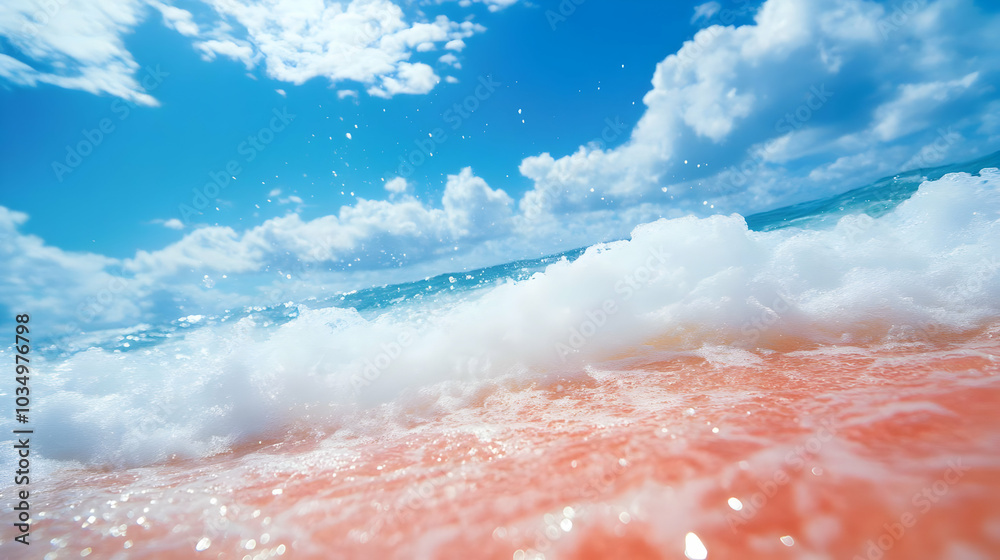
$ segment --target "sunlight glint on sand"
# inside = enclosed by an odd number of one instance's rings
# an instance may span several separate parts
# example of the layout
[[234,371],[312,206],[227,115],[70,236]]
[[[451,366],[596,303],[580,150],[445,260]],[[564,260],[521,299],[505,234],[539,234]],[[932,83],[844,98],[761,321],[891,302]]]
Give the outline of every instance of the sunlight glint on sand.
[[1000,421],[1000,349],[995,330],[957,344],[827,348],[779,353],[733,353],[711,348],[669,361],[634,360],[627,370],[592,371],[593,378],[516,388],[499,386],[483,391],[476,404],[450,412],[381,410],[377,413],[398,422],[411,414],[429,419],[382,438],[352,435],[349,425],[337,433],[305,425],[288,437],[201,460],[182,460],[121,472],[85,469],[63,471],[41,510],[47,511],[32,534],[55,535],[46,558],[77,558],[87,547],[95,558],[316,558],[581,558],[699,558],[700,542],[710,558],[876,558],[871,546],[887,548],[883,558],[986,558],[1000,553],[1000,465],[995,452],[1000,442],[993,427]]

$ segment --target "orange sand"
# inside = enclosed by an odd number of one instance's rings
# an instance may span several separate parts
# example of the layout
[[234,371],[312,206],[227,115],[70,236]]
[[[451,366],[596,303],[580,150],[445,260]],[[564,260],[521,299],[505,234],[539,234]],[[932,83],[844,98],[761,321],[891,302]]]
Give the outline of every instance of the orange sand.
[[[472,404],[453,410],[434,399],[413,399],[410,410],[384,409],[362,426],[296,427],[282,440],[244,446],[224,455],[115,472],[79,469],[48,473],[39,480],[30,548],[13,543],[9,526],[0,549],[16,558],[216,558],[554,558],[587,559],[685,558],[686,535],[693,532],[712,558],[974,559],[1000,556],[1000,342],[987,335],[941,346],[850,347],[735,354],[721,349],[657,360],[621,359],[581,379],[526,386],[498,384],[482,390]],[[390,416],[406,428],[371,429]]]

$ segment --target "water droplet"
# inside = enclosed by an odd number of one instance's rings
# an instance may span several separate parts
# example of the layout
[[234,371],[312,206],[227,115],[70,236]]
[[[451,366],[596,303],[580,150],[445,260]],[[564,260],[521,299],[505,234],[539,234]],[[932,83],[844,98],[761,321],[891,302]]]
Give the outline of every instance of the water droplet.
[[685,556],[691,560],[707,560],[707,549],[697,535],[692,532],[688,532],[685,537]]

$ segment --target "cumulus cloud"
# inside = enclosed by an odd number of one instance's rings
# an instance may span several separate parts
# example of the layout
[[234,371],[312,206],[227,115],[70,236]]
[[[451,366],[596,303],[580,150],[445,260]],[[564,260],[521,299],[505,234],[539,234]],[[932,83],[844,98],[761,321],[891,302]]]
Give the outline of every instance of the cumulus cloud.
[[[1000,20],[965,0],[942,0],[920,4],[917,10],[902,17],[884,4],[860,0],[767,0],[747,25],[727,25],[715,20],[657,65],[649,91],[643,99],[647,109],[624,144],[614,149],[588,144],[561,158],[545,153],[524,159],[519,170],[535,184],[519,203],[522,214],[542,221],[547,214],[565,215],[649,204],[701,213],[721,209],[749,212],[800,199],[846,190],[887,171],[897,171],[950,125],[966,142],[952,143],[950,153],[972,156],[993,150],[975,144],[976,131],[989,121],[995,84],[1000,68],[1000,45],[988,38],[1000,35]],[[710,3],[697,7],[695,20],[711,18],[719,11]]]
[[[190,307],[209,312],[252,303],[269,303],[237,289],[228,290],[223,279],[252,278],[251,285],[258,284],[272,272],[307,269],[335,274],[350,271],[377,271],[432,261],[454,255],[457,245],[473,251],[477,243],[504,237],[511,224],[513,201],[504,191],[492,188],[469,167],[449,176],[440,204],[427,204],[406,193],[406,180],[398,178],[386,184],[394,200],[359,200],[356,204],[342,207],[338,213],[306,221],[295,211],[244,231],[222,226],[201,227],[189,232],[180,240],[157,251],[138,251],[132,258],[116,259],[90,254],[63,251],[19,230],[29,216],[0,206],[0,237],[4,242],[0,254],[9,265],[0,272],[0,305],[16,308],[29,308],[65,323],[82,323],[90,326],[177,317]],[[278,201],[301,204],[301,198],[291,195]],[[32,283],[24,282],[22,271],[32,270]],[[166,227],[174,228],[178,219],[160,222]],[[114,295],[103,302],[101,293]],[[270,195],[279,196],[277,188]]]
[[694,23],[700,20],[707,20],[717,13],[721,10],[721,5],[715,1],[710,1],[696,6],[694,10],[694,14],[691,19],[691,23]]
[[[399,94],[424,94],[441,81],[428,64],[413,60],[414,54],[442,47],[459,52],[465,45],[463,40],[486,30],[483,26],[468,20],[456,22],[442,15],[426,21],[419,11],[414,19],[391,0],[351,0],[347,2],[301,2],[294,0],[202,0],[208,9],[196,13],[157,0],[87,0],[40,3],[30,0],[12,0],[0,6],[0,34],[25,56],[28,62],[0,53],[0,78],[25,87],[42,83],[114,96],[146,105],[158,104],[135,78],[138,66],[122,39],[154,11],[159,12],[165,25],[194,40],[194,47],[207,62],[222,57],[241,62],[249,71],[260,67],[268,77],[298,85],[315,78],[324,78],[335,84],[350,81],[361,83],[370,94],[384,98]],[[491,9],[513,5],[513,0],[489,1]]]
[[903,84],[898,89],[898,95],[877,108],[875,112],[875,120],[871,131],[882,141],[892,140],[909,133],[926,127],[929,123],[928,115],[933,113],[943,104],[959,99],[977,80],[979,72],[972,72],[961,78],[949,81],[934,81],[916,84]]
[[188,11],[183,9],[157,2],[151,2],[150,5],[160,11],[163,17],[165,24],[170,28],[185,36],[195,37],[199,35],[199,29],[197,25],[193,20],[193,15]]
[[379,85],[373,85],[366,90],[372,96],[387,98],[401,93],[412,94],[420,94],[429,92],[440,80],[429,65],[422,63],[415,63],[401,62],[395,74],[383,76]]
[[396,177],[386,182],[385,188],[388,192],[397,194],[402,193],[406,191],[408,187],[407,181],[401,177]]
[[197,229],[172,245],[157,251],[141,251],[124,263],[125,270],[153,285],[161,285],[178,276],[212,274],[244,274],[298,262],[320,264],[332,270],[378,268],[394,263],[404,263],[428,258],[453,245],[502,235],[510,223],[512,200],[504,191],[491,188],[468,167],[448,178],[440,208],[426,205],[412,196],[405,195],[405,180],[398,178],[387,183],[387,190],[403,196],[393,201],[360,199],[355,205],[342,207],[338,214],[305,221],[296,213],[269,220],[242,233],[228,227],[214,226]]
[[[32,314],[47,321],[62,319],[62,325],[87,323],[99,317],[102,323],[134,323],[140,316],[140,308],[133,297],[128,297],[131,287],[122,279],[121,262],[116,259],[89,253],[68,252],[48,245],[38,236],[22,234],[18,229],[29,219],[26,214],[0,206],[0,256],[5,264],[0,276],[0,304],[12,310],[30,309]],[[30,281],[26,280],[26,271],[30,271]]]
[[458,58],[452,53],[448,53],[439,57],[439,62],[446,64],[448,64],[460,69],[461,65]]
[[484,180],[474,175],[471,168],[466,167],[457,175],[449,175],[442,202],[452,233],[457,237],[475,237],[496,236],[504,233],[511,215],[512,199],[502,190],[492,190]]
[[0,54],[0,77],[21,86],[33,86],[42,83],[99,94],[107,94],[146,105],[157,105],[156,100],[145,91],[135,77],[139,66],[124,45],[123,36],[137,25],[144,16],[146,6],[140,0],[124,0],[113,2],[101,0],[81,0],[74,2],[53,2],[39,3],[32,0],[11,0],[0,3],[0,34],[30,62],[23,62],[5,54]]
[[449,44],[485,30],[483,26],[469,21],[455,22],[442,15],[430,21],[410,22],[399,6],[387,0],[355,0],[345,3],[293,3],[289,0],[261,0],[253,2],[234,2],[227,0],[206,0],[219,15],[239,23],[245,33],[238,34],[230,26],[218,27],[207,34],[213,38],[198,44],[207,57],[226,56],[243,62],[249,66],[261,64],[271,78],[298,84],[317,77],[324,77],[334,83],[349,80],[365,84],[372,95],[387,97],[402,93],[427,93],[439,80],[429,65],[409,60],[413,52],[428,49],[439,43]]
[[[438,272],[460,247],[467,264],[536,255],[624,236],[638,223],[690,213],[748,212],[847,189],[908,166],[924,167],[980,155],[1000,134],[995,86],[1000,70],[1000,20],[966,0],[926,2],[900,22],[886,5],[862,0],[768,0],[748,25],[713,24],[722,12],[704,6],[697,21],[710,23],[657,65],[644,101],[645,111],[634,127],[608,114],[600,135],[567,155],[544,153],[523,159],[518,170],[534,184],[518,201],[465,168],[447,178],[441,201],[425,202],[412,194],[419,190],[400,177],[386,182],[387,200],[361,200],[330,215],[306,221],[295,211],[243,231],[219,226],[197,228],[169,246],[122,260],[60,251],[18,231],[27,216],[0,208],[0,231],[19,242],[6,244],[9,262],[37,257],[50,263],[22,263],[6,270],[41,269],[40,288],[24,286],[11,272],[0,273],[0,303],[13,306],[37,297],[37,308],[58,312],[65,297],[84,299],[124,274],[137,296],[116,304],[109,317],[139,317],[184,305],[219,306],[249,301],[246,294],[217,282],[216,278],[276,274],[307,265],[331,273],[362,273],[436,263]],[[411,53],[440,46],[448,50],[480,28],[439,18],[432,22],[408,23],[399,8],[381,0],[309,6],[300,13],[269,20],[263,4],[220,3],[217,7],[246,31],[198,25],[204,54],[236,58],[251,68],[264,65],[271,76],[296,83],[318,76],[359,81],[374,96],[427,91],[439,81],[431,66],[409,59]],[[23,80],[38,79],[31,66],[0,56],[0,73]],[[339,44],[355,63],[344,65],[330,51]],[[334,38],[319,21],[347,32]],[[70,279],[85,278],[78,288],[67,287]],[[338,97],[354,97],[357,90],[341,90]],[[31,246],[34,253],[10,253]]]
[[474,3],[480,3],[486,5],[490,12],[496,12],[514,4],[519,0],[459,0],[459,5],[465,7],[471,6]]

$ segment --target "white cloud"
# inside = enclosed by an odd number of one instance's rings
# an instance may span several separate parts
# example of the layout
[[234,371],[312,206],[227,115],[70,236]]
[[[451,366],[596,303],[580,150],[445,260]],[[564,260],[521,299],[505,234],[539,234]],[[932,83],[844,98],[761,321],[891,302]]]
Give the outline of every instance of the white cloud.
[[293,204],[301,206],[304,202],[302,198],[296,195],[288,195],[290,196],[278,199],[278,203],[281,205],[286,205]]
[[10,235],[16,228],[24,224],[28,219],[28,215],[22,212],[11,210],[5,207],[0,206],[0,232]]
[[[62,323],[87,323],[99,315],[103,322],[133,323],[140,317],[139,308],[129,294],[133,287],[120,277],[121,261],[96,254],[67,252],[45,244],[43,240],[35,236],[22,234],[17,230],[29,219],[26,214],[0,206],[0,238],[6,241],[0,244],[0,256],[5,264],[0,275],[0,303],[11,309],[30,309],[32,315],[44,321],[62,319]],[[25,282],[25,271],[31,271],[31,282]]]
[[691,19],[691,24],[703,19],[708,21],[712,16],[720,11],[721,5],[715,1],[710,1],[696,6],[694,10],[694,14]]
[[186,36],[195,37],[199,35],[199,29],[197,25],[193,20],[193,15],[189,11],[154,1],[149,4],[160,11],[167,26]]
[[[1000,46],[989,39],[1000,35],[998,19],[961,0],[931,2],[887,35],[883,24],[890,13],[884,5],[860,0],[768,0],[749,26],[709,26],[659,63],[643,101],[647,109],[634,127],[611,116],[595,123],[595,137],[567,156],[542,154],[524,159],[518,169],[535,184],[517,203],[466,168],[448,177],[440,205],[419,200],[406,180],[397,177],[384,184],[390,200],[360,200],[334,214],[307,221],[294,211],[244,231],[219,226],[198,228],[160,251],[142,251],[126,260],[60,251],[18,231],[27,216],[0,208],[0,232],[33,252],[5,248],[13,270],[42,268],[38,288],[22,286],[12,274],[0,272],[0,301],[8,305],[28,302],[52,313],[65,312],[67,297],[80,302],[116,278],[115,269],[123,269],[136,296],[116,304],[110,316],[132,318],[155,312],[150,305],[226,305],[246,300],[246,294],[202,286],[205,277],[275,274],[305,262],[330,271],[365,271],[448,262],[457,246],[478,263],[563,250],[625,235],[638,223],[690,213],[749,212],[801,197],[845,190],[906,165],[946,163],[981,148],[984,134],[1000,135],[993,84],[1000,72]],[[398,11],[364,15],[363,9],[388,3],[374,0],[339,8],[310,5],[299,14],[278,19],[270,29],[256,9],[230,4],[221,9],[248,29],[244,38],[224,28],[199,27],[218,45],[201,48],[215,56],[227,49],[251,68],[261,64],[289,81],[318,76],[359,81],[375,96],[428,91],[439,81],[430,66],[408,58],[424,44],[447,45],[454,33],[479,32],[445,20],[410,25]],[[327,59],[332,40],[355,47],[356,69]],[[348,17],[353,31],[333,40],[311,23]],[[0,72],[31,81],[34,69],[0,56]],[[378,39],[365,40],[363,21],[377,21]],[[357,96],[355,90],[339,90],[338,98]],[[295,30],[300,30],[315,43],[305,44]],[[79,275],[81,288],[65,288]]]
[[[13,0],[0,4],[0,32],[29,62],[0,54],[0,77],[24,87],[43,83],[100,94],[108,94],[147,105],[158,104],[134,77],[139,67],[123,41],[155,8],[166,26],[194,39],[194,46],[208,62],[221,57],[241,62],[249,71],[261,67],[268,77],[298,85],[318,77],[337,83],[353,81],[363,84],[372,95],[387,97],[402,93],[419,94],[428,92],[440,81],[429,65],[412,59],[414,54],[434,50],[440,45],[455,51],[465,47],[464,39],[486,30],[484,26],[468,21],[455,22],[442,15],[428,21],[413,21],[400,6],[389,0],[353,0],[346,2],[283,0],[202,0],[210,10],[194,13],[156,0],[90,0],[38,3],[33,0]],[[489,5],[503,7],[514,2],[505,0]]]
[[499,11],[514,4],[519,0],[459,0],[459,5],[463,7],[471,6],[474,3],[482,3],[488,7],[489,11],[494,12]]
[[238,37],[232,28],[220,28],[208,33],[213,38],[198,45],[209,56],[216,54],[242,61],[249,67],[263,65],[269,77],[298,85],[317,77],[324,77],[334,83],[350,80],[365,84],[370,94],[385,97],[403,93],[417,94],[429,92],[439,80],[427,64],[410,61],[412,53],[430,50],[438,43],[451,44],[486,29],[467,20],[458,24],[441,15],[429,22],[409,22],[402,9],[389,0],[355,0],[345,3],[297,3],[290,0],[262,0],[254,2],[235,2],[228,0],[207,0],[221,16],[237,21],[247,33]]
[[875,121],[872,132],[884,141],[893,140],[908,133],[928,127],[927,115],[946,102],[952,101],[965,92],[974,84],[979,76],[979,72],[972,72],[961,78],[949,81],[934,81],[917,84],[904,84],[898,87],[900,95],[878,107],[875,112]]
[[124,0],[113,2],[98,0],[38,3],[31,0],[10,0],[0,3],[0,33],[31,62],[18,62],[6,55],[0,55],[0,77],[22,86],[32,86],[42,83],[99,94],[108,94],[146,105],[157,105],[155,99],[149,95],[135,78],[139,66],[124,45],[123,36],[141,21],[146,6],[138,0]]
[[[650,90],[643,99],[647,109],[625,142],[613,149],[592,142],[561,158],[545,153],[523,159],[519,170],[535,185],[519,202],[522,217],[543,221],[550,215],[566,215],[628,208],[652,202],[664,211],[674,207],[698,213],[720,210],[702,203],[706,200],[735,211],[752,212],[779,204],[846,190],[874,179],[887,170],[898,171],[939,134],[940,126],[954,126],[968,142],[950,144],[951,155],[976,154],[972,134],[987,121],[994,90],[979,84],[994,83],[1000,73],[1000,45],[987,37],[1000,36],[1000,22],[996,15],[982,13],[967,0],[943,0],[920,4],[919,9],[886,35],[884,23],[895,21],[885,4],[861,0],[767,0],[748,26],[708,26],[657,65]],[[703,4],[698,13],[710,13],[712,6]],[[694,167],[710,161],[713,167]]]
[[440,80],[429,65],[422,63],[415,63],[401,62],[395,75],[382,77],[380,85],[369,87],[366,92],[373,96],[387,98],[401,93],[406,94],[421,94],[429,92]]
[[182,221],[176,218],[171,218],[163,222],[164,227],[169,228],[167,229],[181,230],[185,227]]
[[152,252],[140,251],[125,263],[125,269],[150,285],[163,285],[172,279],[189,273],[196,277],[206,274],[239,274],[254,273],[287,260],[328,264],[339,268],[350,262],[361,268],[379,267],[389,258],[405,261],[419,261],[457,243],[499,236],[506,231],[510,224],[512,199],[501,190],[492,189],[468,167],[448,177],[441,208],[429,207],[399,190],[401,178],[390,181],[392,192],[404,195],[396,201],[359,200],[355,205],[342,207],[339,213],[305,222],[295,213],[269,220],[241,234],[228,227],[204,227],[191,232],[181,240],[161,250]]
[[495,236],[505,232],[511,215],[512,199],[502,190],[492,190],[484,180],[474,175],[471,168],[466,167],[457,175],[449,175],[442,202],[451,229],[457,237],[474,237]]
[[384,187],[388,192],[397,194],[402,193],[406,191],[408,187],[407,181],[401,177],[396,177],[386,182]]
[[255,56],[253,47],[247,41],[236,40],[232,39],[220,40],[213,39],[196,43],[195,46],[202,52],[203,58],[207,61],[211,61],[216,59],[218,54],[243,63],[248,70],[253,68],[259,58]]
[[[359,200],[355,205],[342,207],[338,213],[305,222],[295,211],[241,232],[229,227],[215,226],[197,228],[175,243],[157,251],[138,251],[132,258],[120,260],[91,254],[67,252],[46,245],[40,238],[19,232],[28,215],[0,206],[0,237],[8,241],[0,246],[0,257],[9,265],[0,270],[0,305],[28,309],[64,323],[82,323],[90,326],[178,317],[187,308],[214,311],[261,301],[237,288],[227,288],[222,279],[253,278],[248,284],[257,285],[271,273],[310,266],[331,274],[346,271],[376,271],[403,265],[415,265],[453,256],[455,247],[462,244],[470,252],[480,243],[502,238],[511,229],[513,200],[500,189],[492,189],[469,168],[448,176],[440,205],[427,205],[405,192],[406,181],[398,177],[386,185],[395,200]],[[183,227],[176,218],[158,222],[169,228]],[[292,194],[278,203],[302,204],[302,199]],[[32,270],[32,283],[23,282],[23,270]]]

